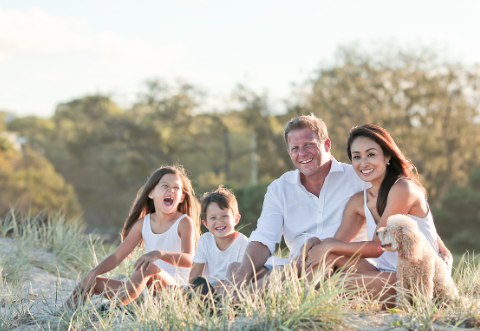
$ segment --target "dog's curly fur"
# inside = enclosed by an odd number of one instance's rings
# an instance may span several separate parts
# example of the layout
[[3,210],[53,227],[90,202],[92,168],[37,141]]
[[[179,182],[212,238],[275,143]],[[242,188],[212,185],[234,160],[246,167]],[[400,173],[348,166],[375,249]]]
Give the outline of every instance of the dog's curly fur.
[[458,291],[451,276],[450,275],[446,264],[435,251],[418,227],[417,223],[409,217],[401,214],[389,217],[386,227],[379,228],[377,234],[382,243],[383,249],[387,251],[398,252],[397,277],[397,288],[396,305],[401,306],[405,303],[409,295],[414,295],[416,291],[421,291],[429,301],[434,298],[456,299],[458,296]]

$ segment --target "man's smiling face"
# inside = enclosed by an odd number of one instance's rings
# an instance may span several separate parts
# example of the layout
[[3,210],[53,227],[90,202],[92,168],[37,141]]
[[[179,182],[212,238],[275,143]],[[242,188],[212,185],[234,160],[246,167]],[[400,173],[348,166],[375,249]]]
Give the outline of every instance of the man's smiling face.
[[323,144],[320,140],[317,133],[309,128],[292,130],[288,135],[288,152],[295,166],[305,177],[309,177],[317,175],[322,167],[324,165],[331,160],[330,147],[331,147],[329,138]]

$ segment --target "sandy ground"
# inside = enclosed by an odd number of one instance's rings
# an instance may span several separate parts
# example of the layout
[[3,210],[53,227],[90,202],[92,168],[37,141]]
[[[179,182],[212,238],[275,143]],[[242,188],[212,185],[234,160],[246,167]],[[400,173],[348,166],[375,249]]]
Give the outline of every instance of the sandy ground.
[[[36,256],[35,261],[36,266],[30,265],[28,275],[23,279],[19,289],[13,293],[10,288],[4,284],[0,286],[0,318],[11,318],[11,316],[20,316],[16,321],[14,330],[35,330],[44,328],[48,328],[47,318],[57,313],[59,308],[66,299],[74,285],[74,280],[63,278],[59,276],[48,272],[41,268],[42,263],[51,263],[56,260],[54,255],[41,249],[35,251]],[[400,314],[379,313],[370,315],[354,315],[351,330],[374,331],[399,330],[409,330],[402,327],[402,322],[407,323],[406,317]],[[15,254],[12,248],[15,244],[12,239],[4,238],[0,238],[0,254],[9,254],[11,258],[15,258]],[[473,330],[465,322],[459,329],[445,324],[436,324],[433,330]],[[39,325],[34,322],[31,315],[43,322]],[[10,304],[12,299],[18,304],[20,300],[20,305],[14,304]],[[57,328],[54,326],[50,325],[51,330]],[[22,307],[20,313],[18,306]]]

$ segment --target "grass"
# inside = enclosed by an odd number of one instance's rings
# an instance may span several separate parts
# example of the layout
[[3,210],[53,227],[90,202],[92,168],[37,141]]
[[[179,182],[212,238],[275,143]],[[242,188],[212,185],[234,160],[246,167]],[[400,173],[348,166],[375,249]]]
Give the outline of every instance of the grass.
[[[414,304],[403,311],[398,309],[381,311],[382,303],[372,298],[361,287],[345,293],[344,278],[337,274],[325,281],[321,274],[311,284],[288,275],[291,270],[275,270],[270,285],[253,295],[247,288],[240,288],[235,295],[230,292],[219,302],[204,303],[195,293],[191,293],[194,299],[188,299],[184,289],[166,288],[155,298],[148,292],[125,309],[118,309],[115,302],[111,301],[107,312],[97,311],[101,304],[110,302],[99,297],[92,298],[76,311],[62,310],[64,301],[73,287],[74,281],[67,282],[63,277],[77,280],[114,249],[91,236],[84,235],[84,224],[75,220],[67,220],[61,215],[26,217],[19,218],[12,212],[0,221],[0,261],[0,331],[11,329],[20,325],[45,330],[108,330],[113,329],[146,330],[320,330],[356,329],[372,330],[375,324],[412,330],[454,329],[463,326],[480,324],[480,265],[478,257],[464,254],[454,271],[454,279],[464,300],[436,305],[420,296],[416,297]],[[33,266],[51,274],[50,287],[42,291],[31,289],[26,285]],[[138,250],[107,277],[126,278],[133,263],[142,252]],[[279,281],[285,271],[289,280],[285,282]]]

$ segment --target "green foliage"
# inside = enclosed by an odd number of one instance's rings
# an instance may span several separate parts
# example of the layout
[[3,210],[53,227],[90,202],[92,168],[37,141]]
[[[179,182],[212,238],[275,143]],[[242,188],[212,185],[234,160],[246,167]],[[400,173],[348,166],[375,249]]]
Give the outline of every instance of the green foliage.
[[[258,218],[264,193],[263,186],[252,188],[252,156],[257,163],[259,182],[268,183],[292,168],[283,137],[283,127],[291,117],[312,112],[325,119],[333,145],[333,155],[339,160],[348,162],[345,153],[345,141],[351,126],[364,123],[373,123],[384,127],[391,133],[406,155],[413,160],[429,193],[429,203],[435,211],[442,234],[448,232],[458,213],[448,200],[475,199],[470,193],[456,192],[453,188],[465,184],[471,173],[470,188],[475,191],[480,185],[480,171],[472,172],[480,163],[480,156],[476,146],[480,144],[478,115],[479,99],[470,97],[479,91],[480,77],[478,70],[440,60],[431,51],[387,47],[368,53],[355,46],[340,48],[332,64],[324,64],[303,84],[297,87],[289,101],[283,114],[273,113],[270,109],[271,101],[266,94],[257,93],[244,86],[238,86],[232,93],[231,98],[217,109],[208,108],[204,92],[185,82],[169,84],[158,78],[146,82],[135,104],[129,109],[122,109],[107,96],[91,95],[58,105],[55,115],[50,120],[32,117],[18,118],[6,124],[8,129],[17,131],[28,138],[31,148],[48,159],[59,173],[74,187],[86,219],[91,224],[117,230],[125,220],[136,193],[151,172],[161,165],[179,163],[186,167],[199,196],[223,183],[235,189],[240,196],[243,219],[247,233]],[[460,209],[467,225],[478,219],[478,213],[471,217],[470,205]]]
[[248,236],[256,227],[257,221],[261,214],[264,197],[266,193],[269,182],[262,182],[258,184],[250,184],[234,189],[234,192],[238,202],[239,207],[239,211],[242,216],[241,220],[238,226],[241,232]]
[[468,186],[460,187],[454,187],[447,192],[442,200],[442,208],[435,210],[435,219],[437,224],[438,230],[442,236],[448,239],[449,247],[458,252],[464,252],[466,249],[471,250],[480,251],[480,243],[477,235],[480,231],[480,189],[479,183],[480,166],[472,172],[469,178]]
[[0,206],[0,215],[4,214],[14,205],[19,212],[35,215],[42,211],[57,211],[61,209],[69,215],[79,215],[81,211],[72,185],[65,182],[64,178],[56,172],[52,164],[45,158],[39,155],[27,148],[24,154],[15,151],[11,149],[5,150],[0,150],[0,187],[2,187]]

